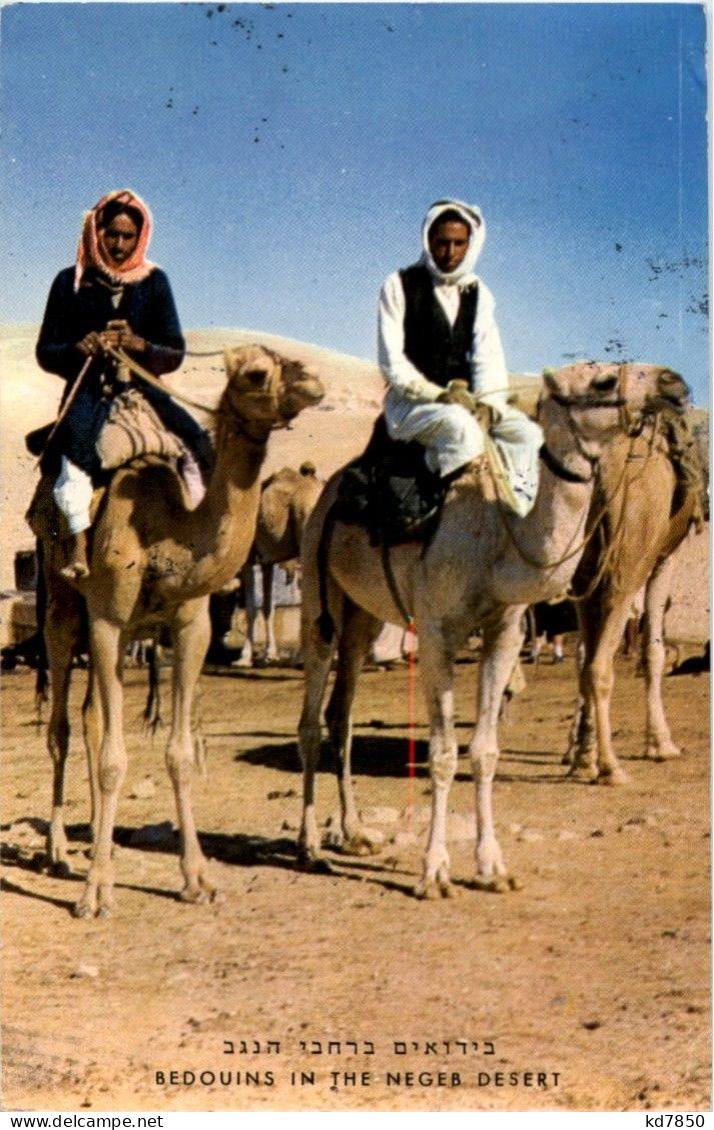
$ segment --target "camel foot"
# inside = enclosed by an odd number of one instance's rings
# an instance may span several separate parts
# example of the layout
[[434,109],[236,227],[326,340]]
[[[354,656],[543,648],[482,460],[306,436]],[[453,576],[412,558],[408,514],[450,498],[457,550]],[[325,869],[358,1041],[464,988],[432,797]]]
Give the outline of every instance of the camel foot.
[[300,870],[310,874],[326,874],[331,875],[335,873],[334,868],[328,860],[318,855],[314,850],[299,844],[297,854],[297,863]]
[[597,783],[598,779],[598,771],[595,765],[580,763],[572,763],[567,774],[567,779],[571,780],[577,783],[587,783],[585,784]]
[[523,889],[523,884],[516,876],[508,874],[509,875],[496,875],[488,877],[482,876],[476,876],[474,883],[474,888],[492,893],[505,893],[509,891],[515,891]]
[[600,770],[599,774],[592,780],[592,783],[602,785],[609,787],[616,787],[629,784],[630,779],[627,773],[619,766],[616,766],[611,769]]
[[644,754],[645,759],[657,762],[662,762],[678,758],[682,756],[682,750],[675,745],[661,746],[650,744],[646,748]]
[[345,838],[340,847],[340,852],[346,854],[363,857],[378,854],[382,845],[372,840],[367,832],[357,832]]
[[207,905],[213,903],[219,903],[224,901],[224,896],[214,887],[208,886],[204,884],[198,885],[187,885],[181,892],[180,897],[181,901],[187,903],[195,905]]
[[241,655],[235,660],[231,662],[230,667],[236,669],[249,669],[253,667],[253,661],[252,656],[245,656]]
[[[80,901],[75,904],[73,908],[73,917],[81,919],[89,919],[94,917],[98,913],[93,900],[83,897]],[[105,912],[102,916],[106,917],[108,913],[108,909],[102,908]]]
[[457,893],[449,880],[428,879],[424,879],[413,888],[413,896],[420,900],[434,900],[440,898],[452,898],[456,897]]

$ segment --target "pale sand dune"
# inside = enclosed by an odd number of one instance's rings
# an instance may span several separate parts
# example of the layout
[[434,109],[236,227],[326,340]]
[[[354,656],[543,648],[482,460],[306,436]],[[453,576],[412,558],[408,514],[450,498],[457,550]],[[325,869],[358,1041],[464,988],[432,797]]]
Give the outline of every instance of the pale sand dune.
[[[289,430],[277,431],[271,438],[264,469],[265,475],[285,465],[295,466],[308,457],[316,464],[320,476],[325,478],[363,449],[381,405],[384,384],[376,364],[319,347],[259,332],[220,328],[186,333],[189,354],[181,370],[165,379],[168,386],[208,406],[216,405],[225,381],[222,354],[224,346],[256,341],[317,368],[326,388],[326,397],[317,408],[304,411]],[[0,591],[14,588],[13,554],[33,546],[33,537],[23,518],[37,478],[35,460],[25,451],[24,438],[27,431],[53,420],[63,387],[61,379],[41,371],[33,357],[37,327],[29,325],[0,326],[0,418],[3,430],[0,451],[0,487],[3,551],[0,555]],[[675,638],[702,641],[709,638],[710,609],[708,531],[686,542],[679,554],[679,562],[667,632]],[[516,373],[511,379],[531,403],[540,380]]]

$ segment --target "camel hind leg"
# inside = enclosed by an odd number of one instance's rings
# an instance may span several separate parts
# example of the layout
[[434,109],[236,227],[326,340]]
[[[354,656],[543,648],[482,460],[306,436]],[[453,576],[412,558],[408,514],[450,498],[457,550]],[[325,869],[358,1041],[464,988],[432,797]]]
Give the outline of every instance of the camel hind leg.
[[122,633],[119,625],[97,616],[90,621],[90,659],[94,672],[102,719],[97,724],[97,733],[100,726],[102,733],[97,772],[98,794],[98,809],[93,857],[83,894],[74,911],[77,917],[107,916],[112,910],[114,878],[112,856],[113,833],[120,788],[126,772],[127,758],[123,732]]
[[262,583],[262,607],[266,644],[265,660],[269,663],[277,663],[279,658],[275,629],[275,608],[273,598],[273,585],[275,574],[275,566],[271,563],[261,565]]
[[71,874],[67,857],[67,841],[64,820],[64,795],[66,762],[69,750],[70,730],[68,705],[73,657],[80,641],[82,626],[80,597],[70,587],[53,579],[54,586],[60,589],[56,593],[54,587],[49,589],[44,619],[44,636],[48,661],[52,703],[47,733],[47,746],[53,765],[52,807],[47,839],[47,861],[50,870],[60,875]]
[[431,782],[431,818],[421,880],[413,892],[419,898],[449,897],[454,894],[450,877],[450,862],[447,845],[448,800],[457,765],[457,746],[454,714],[453,669],[455,649],[449,646],[441,625],[431,624],[417,612],[417,621],[420,625],[419,644],[419,662],[430,725],[429,748],[429,767]]
[[664,709],[662,697],[662,684],[666,655],[664,632],[664,618],[675,566],[675,556],[670,556],[654,570],[647,584],[645,600],[645,634],[644,647],[647,715],[645,743],[645,757],[659,761],[679,756],[682,752],[673,740]]
[[298,842],[298,857],[301,864],[308,867],[314,866],[319,856],[320,840],[316,812],[315,776],[319,759],[321,742],[321,711],[336,641],[334,637],[328,642],[321,635],[309,602],[304,600],[302,610],[302,651],[304,672],[303,705],[298,727],[298,748],[303,770],[303,807],[301,825]]
[[500,892],[518,888],[521,884],[508,872],[495,831],[492,802],[493,785],[499,754],[497,731],[500,704],[505,686],[522,644],[521,610],[517,605],[505,610],[502,617],[485,628],[479,679],[477,723],[469,747],[475,786],[476,836],[476,883],[478,887]]
[[217,897],[217,890],[207,876],[208,864],[199,844],[194,818],[191,794],[191,782],[194,764],[194,749],[192,727],[192,705],[196,685],[210,641],[210,623],[208,598],[199,598],[182,606],[172,627],[173,645],[172,722],[166,756],[167,766],[175,794],[181,842],[181,866],[185,883],[181,896],[183,901],[197,903],[212,901]]
[[344,851],[357,855],[368,854],[375,850],[375,843],[361,823],[356,804],[351,772],[352,721],[351,712],[358,679],[368,652],[381,630],[382,622],[345,599],[341,634],[339,638],[337,668],[333,688],[325,713],[329,736],[338,776]]
[[255,623],[257,614],[254,568],[253,564],[248,562],[241,568],[240,577],[245,605],[246,627],[246,637],[239,656],[234,665],[240,668],[251,668],[254,664]]

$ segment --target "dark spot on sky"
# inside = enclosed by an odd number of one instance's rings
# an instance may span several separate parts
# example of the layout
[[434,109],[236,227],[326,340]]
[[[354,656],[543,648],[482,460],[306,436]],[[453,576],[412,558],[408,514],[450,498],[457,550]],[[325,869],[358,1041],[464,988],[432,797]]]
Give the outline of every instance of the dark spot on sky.
[[614,245],[616,252],[621,252],[622,250],[622,244],[616,242]]

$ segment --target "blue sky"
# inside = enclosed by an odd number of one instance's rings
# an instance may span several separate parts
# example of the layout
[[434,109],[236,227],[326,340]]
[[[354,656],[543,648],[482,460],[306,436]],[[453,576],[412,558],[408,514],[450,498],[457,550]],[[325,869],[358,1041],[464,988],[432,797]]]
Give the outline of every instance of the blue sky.
[[699,404],[708,401],[707,198],[705,24],[704,8],[693,4],[228,4],[9,4],[0,11],[2,229],[0,322],[39,322],[53,274],[73,261],[82,212],[109,188],[131,186],[147,200],[155,216],[151,256],[169,272],[184,328],[234,326],[282,334],[374,359],[376,296],[385,274],[418,258],[422,215],[431,201],[451,194],[482,206],[488,238],[477,269],[493,291],[509,368],[533,371],[578,357],[645,360],[676,367],[691,384]]

